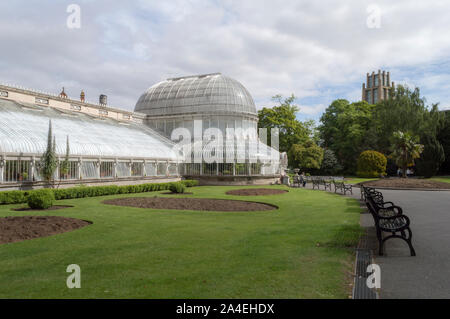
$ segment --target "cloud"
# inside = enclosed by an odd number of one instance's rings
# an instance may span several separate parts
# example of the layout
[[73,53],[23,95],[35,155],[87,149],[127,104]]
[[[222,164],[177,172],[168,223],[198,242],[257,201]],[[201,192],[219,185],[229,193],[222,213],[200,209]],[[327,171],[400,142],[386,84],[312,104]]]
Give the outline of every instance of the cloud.
[[442,109],[450,103],[448,61],[450,49],[450,21],[446,13],[450,11],[450,2],[439,0],[423,2],[407,0],[375,2],[381,8],[381,29],[367,28],[368,6],[374,2],[358,0],[343,2],[329,0],[315,1],[282,0],[278,1],[233,0],[216,1],[196,0],[113,2],[104,0],[94,1],[80,1],[82,25],[81,29],[68,29],[65,24],[68,14],[65,7],[72,1],[17,1],[0,3],[0,41],[4,44],[0,53],[1,80],[56,93],[64,86],[71,96],[77,97],[81,89],[85,90],[88,99],[95,101],[100,93],[108,94],[111,105],[132,110],[139,96],[146,88],[168,77],[215,72],[221,72],[242,82],[251,93],[259,107],[273,105],[269,97],[278,94],[287,96],[293,93],[297,96],[302,116],[318,119],[327,105],[335,98],[359,99],[366,72],[382,69],[390,70],[393,81],[417,84],[430,102],[442,102]]

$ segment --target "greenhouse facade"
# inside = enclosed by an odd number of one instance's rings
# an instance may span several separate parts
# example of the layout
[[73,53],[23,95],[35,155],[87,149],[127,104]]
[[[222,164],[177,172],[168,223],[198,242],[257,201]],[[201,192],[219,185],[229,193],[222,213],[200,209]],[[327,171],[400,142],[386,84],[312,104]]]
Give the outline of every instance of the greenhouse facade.
[[[80,100],[69,99],[63,91],[60,95],[46,94],[15,87],[0,85],[0,189],[9,189],[43,187],[44,183],[41,173],[42,164],[41,158],[47,146],[47,138],[50,121],[56,142],[56,151],[59,164],[53,179],[62,187],[78,184],[122,184],[175,181],[183,177],[205,178],[206,182],[228,178],[227,182],[268,183],[279,177],[285,157],[261,141],[256,134],[257,116],[255,105],[249,93],[239,82],[219,74],[206,75],[169,79],[153,86],[140,97],[133,112],[98,104],[85,103],[83,91]],[[224,132],[231,128],[238,132],[237,138],[244,146],[223,143],[212,154],[222,153],[228,161],[208,158],[197,161],[192,160],[197,156],[204,156],[208,143],[192,140],[192,152],[178,147],[179,139],[170,140],[173,129],[182,128],[194,134],[194,124],[199,124],[202,135],[215,127]],[[59,168],[65,158],[67,143],[69,147],[69,167],[67,174],[59,174]]]

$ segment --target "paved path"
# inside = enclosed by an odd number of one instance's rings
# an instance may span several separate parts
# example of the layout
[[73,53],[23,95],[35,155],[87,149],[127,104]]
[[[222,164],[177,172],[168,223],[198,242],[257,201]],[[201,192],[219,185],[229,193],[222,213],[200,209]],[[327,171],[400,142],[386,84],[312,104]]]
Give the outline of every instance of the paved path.
[[[416,258],[409,256],[409,250],[407,244],[402,239],[389,239],[385,245],[385,256],[375,256],[375,262],[381,266],[381,285],[380,298],[450,298],[450,191],[414,191],[392,190],[380,190],[383,194],[386,201],[391,201],[403,208],[404,214],[410,217],[413,236],[413,245],[417,254]],[[373,220],[369,214],[361,214],[361,222],[362,226],[373,226]],[[354,189],[354,197],[360,199],[359,188]]]

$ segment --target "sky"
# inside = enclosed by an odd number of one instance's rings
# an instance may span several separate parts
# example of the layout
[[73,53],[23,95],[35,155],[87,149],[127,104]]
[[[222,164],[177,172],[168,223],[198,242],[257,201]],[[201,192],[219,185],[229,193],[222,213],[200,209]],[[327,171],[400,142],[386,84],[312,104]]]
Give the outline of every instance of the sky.
[[[334,99],[343,98],[353,101],[361,100],[361,86],[368,72],[383,70],[390,71],[392,81],[412,87],[418,86],[430,105],[439,102],[441,109],[450,109],[450,1],[444,0],[415,1],[411,0],[340,0],[279,0],[132,0],[128,1],[84,0],[17,0],[0,2],[0,82],[57,94],[64,88],[69,97],[78,99],[81,89],[85,91],[87,101],[98,102],[99,93],[108,95],[108,105],[132,111],[140,95],[149,87],[167,78],[180,76],[220,72],[241,82],[253,96],[258,109],[275,105],[271,97],[278,94],[285,96],[295,94],[300,111],[296,116],[302,120],[319,120],[322,113]],[[79,20],[73,18],[76,11],[70,10],[72,3],[79,6]]]

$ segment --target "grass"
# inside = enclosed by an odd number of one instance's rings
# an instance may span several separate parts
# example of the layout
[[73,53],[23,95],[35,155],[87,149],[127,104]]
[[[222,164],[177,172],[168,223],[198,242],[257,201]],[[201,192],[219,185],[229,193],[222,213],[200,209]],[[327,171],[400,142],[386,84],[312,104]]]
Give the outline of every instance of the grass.
[[437,176],[439,177],[435,177],[431,178],[431,180],[443,182],[450,183],[450,176]]
[[[360,232],[359,223],[360,206],[356,200],[338,195],[304,189],[290,189],[288,193],[278,195],[245,197],[246,200],[267,202],[279,206],[279,210],[259,212],[210,212],[155,210],[104,205],[102,201],[108,198],[139,196],[155,196],[155,193],[118,195],[58,201],[59,205],[68,204],[76,207],[32,214],[65,216],[93,221],[91,225],[78,230],[48,237],[0,245],[0,298],[348,298],[348,275],[352,268],[353,250]],[[189,189],[194,193],[188,197],[245,199],[239,196],[224,195],[227,190],[245,187],[197,187]],[[81,289],[68,289],[66,267],[70,264],[78,264],[81,268]],[[20,205],[0,206],[0,217],[26,215],[31,213],[9,210]]]
[[379,179],[377,178],[368,178],[350,177],[346,177],[345,179],[345,183],[351,184],[355,184],[368,181],[377,180]]

